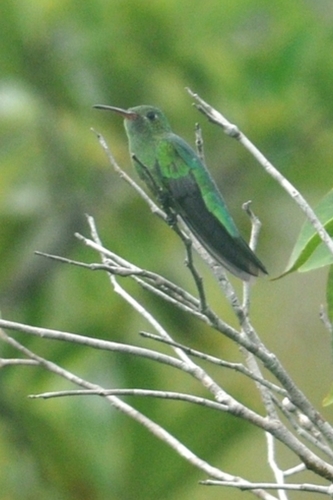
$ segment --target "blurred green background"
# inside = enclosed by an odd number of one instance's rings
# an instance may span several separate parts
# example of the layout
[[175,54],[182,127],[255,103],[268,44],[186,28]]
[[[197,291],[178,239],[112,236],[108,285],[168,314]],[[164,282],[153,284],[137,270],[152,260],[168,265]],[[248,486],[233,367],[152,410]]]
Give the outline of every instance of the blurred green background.
[[[184,87],[189,86],[239,126],[296,187],[314,204],[332,187],[333,89],[333,5],[331,0],[244,0],[168,1],[92,0],[2,0],[0,23],[0,128],[1,132],[0,235],[0,305],[2,318],[155,348],[137,335],[140,329],[151,329],[112,292],[106,275],[55,263],[33,254],[36,249],[92,263],[99,258],[73,236],[76,231],[90,236],[84,214],[94,215],[103,244],[138,265],[160,273],[195,292],[184,263],[184,249],[171,230],[151,214],[142,200],[115,174],[90,127],[103,133],[119,163],[132,173],[121,118],[92,109],[96,103],[125,107],[154,103],[165,111],[175,131],[193,145],[195,121],[203,126],[207,162],[243,235],[249,236],[249,223],[240,206],[250,198],[263,226],[257,253],[273,276],[283,272],[303,220],[300,210],[237,142],[229,139],[195,110]],[[45,401],[27,400],[27,394],[69,387],[65,382],[40,369],[12,367],[0,371],[0,499],[174,499],[242,499],[249,494],[197,485],[204,477],[147,432],[97,398],[79,398]],[[301,388],[319,408],[332,380],[330,341],[319,319],[319,306],[325,299],[326,270],[302,275],[298,274],[275,282],[260,279],[253,290],[252,319],[266,345],[278,355]],[[230,473],[258,480],[273,480],[265,465],[265,442],[260,433],[231,418],[175,402],[131,400],[136,407],[158,421],[204,459]],[[111,387],[140,387],[206,394],[193,380],[154,363],[19,335],[20,339],[44,356],[90,380]],[[123,280],[140,301],[155,311],[157,317],[176,339],[230,360],[239,360],[238,350],[230,342]],[[237,324],[206,266],[195,258],[205,279],[209,303],[225,320]],[[258,408],[258,398],[251,386],[244,391],[244,379],[220,370],[215,375],[236,397]],[[281,451],[281,464],[292,467],[296,462]],[[15,355],[9,348],[1,346],[2,357]],[[304,474],[296,480],[314,480],[310,474]],[[333,410],[322,411],[328,419]],[[289,498],[304,498],[296,493]]]

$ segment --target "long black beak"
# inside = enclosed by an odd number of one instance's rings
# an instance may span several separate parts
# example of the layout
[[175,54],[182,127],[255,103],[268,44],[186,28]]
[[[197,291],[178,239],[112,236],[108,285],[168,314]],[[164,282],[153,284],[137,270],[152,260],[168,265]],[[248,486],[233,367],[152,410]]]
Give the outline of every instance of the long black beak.
[[94,105],[93,108],[115,112],[123,116],[124,118],[132,120],[137,118],[138,114],[133,111],[127,110],[120,108],[112,106],[106,105],[101,105],[97,104],[99,105]]

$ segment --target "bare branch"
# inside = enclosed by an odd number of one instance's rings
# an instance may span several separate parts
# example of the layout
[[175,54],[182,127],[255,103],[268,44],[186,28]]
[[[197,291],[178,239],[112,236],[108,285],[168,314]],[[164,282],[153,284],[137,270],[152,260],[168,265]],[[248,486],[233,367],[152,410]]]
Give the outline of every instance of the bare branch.
[[[201,459],[191,451],[182,443],[156,423],[131,406],[115,396],[111,395],[107,395],[103,396],[112,406],[147,428],[151,433],[174,449],[179,455],[195,467],[199,469],[208,475],[221,481],[232,481],[236,483],[240,481],[245,484],[248,483],[244,480],[226,473],[212,466],[205,461]],[[0,337],[6,342],[26,356],[53,373],[60,376],[77,385],[85,388],[91,390],[103,392],[105,390],[96,384],[93,384],[79,377],[51,362],[37,355],[12,338],[6,335],[4,331],[0,329]],[[270,495],[256,488],[253,492],[257,498],[265,500],[275,500]]]

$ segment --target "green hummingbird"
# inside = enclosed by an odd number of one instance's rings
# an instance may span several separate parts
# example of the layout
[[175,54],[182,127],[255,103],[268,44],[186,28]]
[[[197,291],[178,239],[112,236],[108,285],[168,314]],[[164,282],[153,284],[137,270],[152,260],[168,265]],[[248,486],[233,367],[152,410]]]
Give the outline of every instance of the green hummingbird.
[[129,143],[129,147],[133,162],[139,176],[147,185],[151,191],[168,211],[179,215],[191,231],[207,251],[225,268],[236,276],[245,281],[249,281],[252,277],[267,274],[266,269],[242,237],[239,232],[228,210],[224,200],[218,188],[207,169],[195,151],[180,137],[173,133],[166,117],[162,111],[155,107],[147,105],[143,105],[127,109],[104,105],[94,105],[95,108],[116,112],[124,117],[124,123]]

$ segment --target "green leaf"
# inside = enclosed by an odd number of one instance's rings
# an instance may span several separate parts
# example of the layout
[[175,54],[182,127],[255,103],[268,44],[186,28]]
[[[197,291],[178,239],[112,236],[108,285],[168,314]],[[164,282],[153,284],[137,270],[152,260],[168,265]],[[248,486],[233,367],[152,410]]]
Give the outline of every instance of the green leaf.
[[[311,223],[306,221],[301,230],[290,258],[286,270],[277,278],[280,278],[294,271],[305,272],[323,267],[333,263],[333,256],[324,244],[319,236],[315,231]],[[333,190],[331,190],[319,203],[315,210],[317,216],[331,237],[333,234]]]
[[329,392],[325,397],[322,404],[323,404],[324,407],[330,406],[333,402],[333,383],[332,385]]

